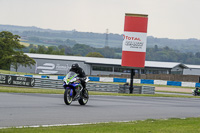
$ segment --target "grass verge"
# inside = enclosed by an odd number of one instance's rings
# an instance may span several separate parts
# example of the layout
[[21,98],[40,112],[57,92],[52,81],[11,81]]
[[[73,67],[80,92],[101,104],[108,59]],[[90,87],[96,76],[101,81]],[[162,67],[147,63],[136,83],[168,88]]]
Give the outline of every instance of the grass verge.
[[[4,70],[0,69],[0,74],[4,74],[15,75],[41,75],[39,76],[44,75],[49,75],[47,74],[41,74],[27,73],[21,72],[17,72],[6,70]],[[59,75],[50,75],[53,76],[61,76]],[[62,76],[64,76],[63,74]]]
[[5,74],[18,75],[35,75],[33,74],[20,72],[16,72],[7,70],[1,70],[0,68],[0,74]]
[[152,119],[148,119],[144,121],[139,120],[141,121],[123,122],[114,122],[106,123],[90,124],[71,126],[60,126],[46,127],[30,128],[32,127],[24,128],[14,128],[0,129],[0,132],[5,133],[37,133],[35,132],[44,133],[53,133],[57,132],[62,133],[95,133],[145,133],[194,133],[200,132],[200,118],[188,118],[184,119],[174,118],[173,118],[165,120],[163,119],[158,120]]
[[61,89],[47,89],[33,88],[18,87],[3,86],[0,86],[0,92],[13,93],[35,93],[50,94],[63,94],[64,92],[64,88],[63,90]]
[[[48,89],[32,88],[16,87],[0,86],[0,92],[13,93],[34,93],[51,94],[64,94],[64,89]],[[200,98],[200,97],[189,96],[179,95],[160,94],[128,94],[116,93],[102,92],[90,91],[89,94],[92,95],[104,95],[121,96],[139,96],[156,97],[172,97],[189,98]]]

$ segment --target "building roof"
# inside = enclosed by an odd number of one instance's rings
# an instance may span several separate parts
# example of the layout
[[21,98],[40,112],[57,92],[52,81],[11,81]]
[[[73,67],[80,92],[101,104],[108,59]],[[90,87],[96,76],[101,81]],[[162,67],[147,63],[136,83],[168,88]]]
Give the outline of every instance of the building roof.
[[186,64],[184,65],[191,69],[200,69],[200,65],[192,65]]
[[[51,59],[62,60],[79,61],[84,61],[85,63],[92,64],[97,64],[112,65],[116,65],[121,66],[121,59],[104,58],[90,57],[74,56],[58,55],[39,54],[27,53],[26,53],[29,57],[33,58],[44,59]],[[145,61],[145,67],[149,67],[162,68],[173,68],[180,65],[187,68],[189,66],[185,66],[184,64],[176,62],[166,62],[150,61]]]

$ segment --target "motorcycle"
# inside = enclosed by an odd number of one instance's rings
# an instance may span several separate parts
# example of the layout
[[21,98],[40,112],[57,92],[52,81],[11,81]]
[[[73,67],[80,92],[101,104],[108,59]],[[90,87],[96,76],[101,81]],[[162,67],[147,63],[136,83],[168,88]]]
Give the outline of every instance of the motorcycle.
[[[64,101],[66,105],[70,105],[72,102],[73,101],[78,101],[80,105],[86,105],[87,101],[88,103],[89,95],[88,91],[85,87],[84,91],[80,81],[75,72],[69,72],[63,80],[64,80],[63,86],[65,90],[64,95]],[[89,81],[88,77],[85,81],[87,83]]]
[[195,96],[200,96],[200,89],[198,88],[192,90],[192,94]]

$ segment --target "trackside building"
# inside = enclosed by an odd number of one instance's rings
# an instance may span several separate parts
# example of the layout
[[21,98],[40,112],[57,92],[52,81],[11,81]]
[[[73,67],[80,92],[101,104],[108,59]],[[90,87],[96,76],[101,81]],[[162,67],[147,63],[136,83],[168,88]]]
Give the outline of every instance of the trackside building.
[[[29,57],[33,58],[36,62],[36,64],[30,68],[31,67],[24,67],[20,66],[18,70],[18,72],[32,73],[41,74],[51,74],[58,75],[62,74],[63,75],[67,73],[73,63],[77,63],[83,68],[87,75],[118,75],[129,74],[130,72],[130,68],[121,66],[121,59],[102,58],[90,57],[72,56],[56,55],[40,54],[26,53]],[[149,61],[145,61],[145,68],[143,69],[135,69],[137,75],[138,74],[183,74],[184,69],[189,69],[189,67],[181,63],[171,62],[165,62]],[[11,71],[16,71],[12,68],[11,66]]]

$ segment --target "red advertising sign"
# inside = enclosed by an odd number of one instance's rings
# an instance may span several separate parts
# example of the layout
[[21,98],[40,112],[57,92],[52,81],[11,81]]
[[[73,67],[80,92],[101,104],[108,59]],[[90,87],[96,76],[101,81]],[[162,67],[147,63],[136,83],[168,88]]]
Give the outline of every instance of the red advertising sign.
[[147,28],[148,18],[148,16],[147,15],[135,14],[126,14],[125,16],[124,33],[123,37],[124,37],[122,49],[122,61],[121,65],[123,66],[134,67],[140,68],[141,66],[143,68],[145,65],[146,45]]

